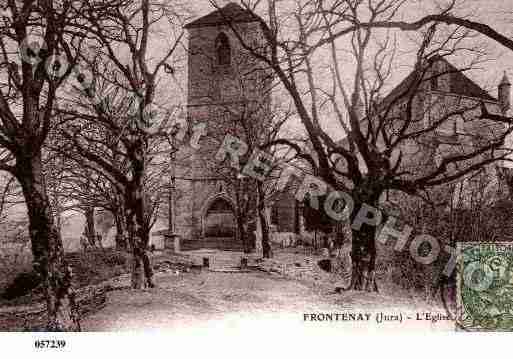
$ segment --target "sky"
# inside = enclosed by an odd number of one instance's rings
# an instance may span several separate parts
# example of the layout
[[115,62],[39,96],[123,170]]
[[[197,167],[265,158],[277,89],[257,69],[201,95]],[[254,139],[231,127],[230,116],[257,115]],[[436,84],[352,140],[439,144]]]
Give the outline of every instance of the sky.
[[[469,15],[470,19],[481,22],[490,26],[502,34],[513,35],[513,1],[509,0],[466,0],[462,1],[456,12],[457,15]],[[492,94],[495,95],[496,87],[503,75],[504,70],[508,73],[511,79],[513,79],[513,51],[509,50],[498,44],[480,35],[474,41],[481,41],[488,46],[488,55],[489,61],[480,68],[470,71],[468,75],[484,88],[492,90]],[[418,5],[418,12],[421,13],[429,8],[428,4],[432,4],[434,2],[429,0],[427,1],[415,1]],[[417,16],[416,11],[412,11],[413,17]]]

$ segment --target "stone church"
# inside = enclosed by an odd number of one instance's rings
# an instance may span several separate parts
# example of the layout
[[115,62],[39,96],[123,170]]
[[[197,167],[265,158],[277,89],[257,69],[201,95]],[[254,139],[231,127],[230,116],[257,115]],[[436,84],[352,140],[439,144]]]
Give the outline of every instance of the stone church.
[[[266,51],[258,16],[234,3],[229,4],[184,26],[189,35],[188,58],[188,86],[187,119],[189,129],[205,125],[205,131],[196,148],[186,143],[176,155],[175,176],[175,194],[173,201],[172,233],[181,237],[182,248],[199,248],[240,249],[241,243],[236,237],[236,216],[239,211],[247,212],[249,208],[242,208],[240,196],[247,196],[245,203],[252,201],[253,193],[246,193],[239,187],[245,185],[227,163],[215,159],[226,135],[231,135],[249,143],[251,138],[265,131],[266,122],[270,115],[271,100],[269,75],[244,48],[243,44]],[[288,201],[280,201],[279,210],[269,210],[269,219],[278,232],[292,232],[297,226],[297,210],[293,197],[289,196]],[[246,231],[254,232],[258,227],[254,222]]]

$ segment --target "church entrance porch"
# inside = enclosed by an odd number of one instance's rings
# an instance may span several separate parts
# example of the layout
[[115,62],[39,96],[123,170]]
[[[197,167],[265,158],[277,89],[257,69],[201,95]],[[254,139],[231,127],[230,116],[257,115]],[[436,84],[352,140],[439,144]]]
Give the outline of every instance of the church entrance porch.
[[213,200],[207,206],[203,216],[203,238],[230,238],[235,237],[236,233],[235,227],[236,225],[234,210],[232,204],[225,197],[218,197]]
[[197,238],[185,239],[181,241],[181,251],[192,251],[202,249],[208,249],[226,251],[242,251],[243,247],[242,242],[237,239],[236,230],[236,222],[234,206],[232,202],[228,196],[220,194],[207,201],[202,212],[201,219],[201,237]]

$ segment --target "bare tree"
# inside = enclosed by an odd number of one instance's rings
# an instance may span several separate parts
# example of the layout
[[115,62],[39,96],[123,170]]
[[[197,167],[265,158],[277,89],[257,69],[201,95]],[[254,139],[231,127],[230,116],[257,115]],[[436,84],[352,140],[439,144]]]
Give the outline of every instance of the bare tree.
[[[166,3],[153,4],[149,1],[127,1],[109,14],[109,19],[104,21],[96,13],[94,7],[90,4],[91,10],[86,19],[92,35],[89,43],[97,52],[94,57],[83,59],[90,65],[95,78],[95,84],[82,93],[80,111],[63,111],[63,116],[92,124],[92,133],[83,131],[78,127],[73,131],[66,131],[62,133],[71,142],[77,153],[96,167],[100,168],[123,196],[126,225],[133,257],[132,286],[137,289],[142,286],[142,273],[144,268],[145,284],[153,288],[152,271],[147,251],[149,239],[148,212],[148,203],[144,188],[148,165],[152,157],[148,150],[152,140],[162,135],[158,130],[161,122],[165,120],[166,111],[162,111],[164,118],[155,118],[155,97],[158,91],[159,73],[172,67],[168,62],[179,46],[182,36],[182,29],[174,37],[168,48],[155,60],[155,55],[150,53],[150,47],[155,39],[150,38],[163,26],[172,26],[167,33],[174,31],[173,24],[181,24],[182,16],[176,8]],[[98,149],[93,150],[89,147],[92,142],[97,147],[109,150],[114,157],[102,157],[98,155]],[[100,139],[94,131],[108,133],[108,138]],[[113,158],[119,158],[120,162],[113,162]]]
[[[236,214],[238,226],[239,236],[244,236],[244,228],[250,219],[256,219],[260,227],[259,232],[261,236],[262,254],[264,258],[271,258],[270,225],[266,209],[272,204],[272,199],[276,191],[276,182],[277,178],[276,169],[285,164],[288,152],[284,150],[280,151],[281,146],[274,141],[282,135],[282,127],[290,117],[292,112],[289,108],[284,110],[280,108],[281,104],[268,108],[269,103],[264,101],[251,102],[247,100],[237,112],[230,113],[233,125],[228,127],[235,130],[228,133],[243,141],[247,147],[245,155],[239,158],[236,166],[231,165],[237,168],[225,168],[226,175],[225,180],[235,185],[236,191],[235,195],[238,209]],[[240,87],[244,89],[244,84]]]
[[[352,32],[360,27],[367,28],[371,27],[376,28],[395,28],[404,31],[417,31],[434,23],[439,23],[449,25],[453,25],[471,30],[481,34],[497,42],[510,50],[513,50],[513,40],[506,35],[501,33],[488,24],[470,19],[466,16],[458,16],[456,8],[458,4],[464,5],[466,1],[450,0],[444,5],[438,7],[438,12],[426,15],[414,21],[409,22],[392,19],[392,18],[369,22],[360,20],[354,17],[352,21],[353,25],[332,33],[318,44],[328,43],[332,41],[336,38]],[[397,8],[402,7],[407,1],[397,1]]]
[[87,167],[82,158],[72,151],[68,153],[62,149],[63,140],[60,136],[55,136],[59,141],[49,152],[49,159],[54,158],[45,164],[45,172],[53,209],[56,216],[69,212],[75,212],[84,216],[85,222],[83,233],[87,239],[89,245],[93,247],[97,245],[97,241],[95,225],[95,210],[104,210],[112,213],[117,230],[116,245],[118,249],[127,249],[125,227],[120,221],[125,221],[123,212],[120,211],[123,207],[120,199],[122,195],[103,173],[99,168],[92,169]]
[[[460,29],[439,32],[435,24],[420,36],[413,72],[397,91],[382,101],[384,89],[393,68],[394,51],[393,40],[388,36],[380,43],[372,26],[354,27],[355,22],[371,24],[394,19],[403,1],[360,2],[346,1],[327,2],[319,1],[298,2],[289,17],[281,13],[273,0],[269,0],[270,27],[261,19],[261,27],[267,42],[267,49],[254,48],[238,35],[240,43],[258,59],[272,70],[289,95],[312,144],[312,152],[306,153],[292,143],[287,144],[298,151],[298,155],[311,165],[315,173],[332,189],[348,192],[356,203],[350,219],[353,223],[355,216],[369,206],[377,208],[383,193],[395,191],[426,198],[430,188],[454,181],[507,156],[499,151],[511,129],[504,126],[510,121],[501,115],[491,113],[480,100],[469,103],[456,99],[450,105],[443,101],[437,101],[419,112],[419,102],[428,84],[448,73],[459,73],[465,70],[450,67],[440,73],[433,71],[436,62],[466,48],[461,42],[469,35]],[[377,290],[374,275],[376,256],[375,238],[376,230],[375,226],[363,224],[360,229],[352,229],[352,289]],[[477,139],[463,149],[453,143],[440,161],[434,161],[433,150],[441,146],[435,143],[436,135],[443,127],[459,121],[470,122],[474,125],[467,135],[476,134],[488,122],[494,123],[496,131],[487,138]],[[341,35],[347,35],[346,41],[353,70],[348,80],[342,73],[343,53],[340,49]],[[332,118],[334,123],[345,132],[345,140],[338,141],[326,130],[327,118]],[[425,155],[416,161],[405,158],[412,142]],[[325,60],[321,67],[316,60],[321,54]],[[428,138],[430,145],[421,145]],[[429,124],[424,120],[429,112]],[[411,163],[417,163],[416,169],[411,167]],[[326,67],[331,76],[326,76]]]
[[[35,270],[40,274],[45,291],[48,317],[47,330],[76,330],[80,328],[71,282],[71,273],[64,258],[62,241],[52,215],[51,206],[43,177],[42,148],[54,123],[55,107],[59,89],[63,87],[64,80],[72,73],[72,67],[65,64],[75,65],[84,35],[76,26],[82,16],[83,5],[77,2],[65,1],[20,1],[9,0],[2,2],[5,11],[1,18],[2,35],[0,42],[1,59],[0,130],[0,145],[5,151],[0,168],[14,176],[21,185],[28,212],[31,243]],[[119,1],[106,1],[101,5],[102,9],[107,9],[112,5],[117,5]]]

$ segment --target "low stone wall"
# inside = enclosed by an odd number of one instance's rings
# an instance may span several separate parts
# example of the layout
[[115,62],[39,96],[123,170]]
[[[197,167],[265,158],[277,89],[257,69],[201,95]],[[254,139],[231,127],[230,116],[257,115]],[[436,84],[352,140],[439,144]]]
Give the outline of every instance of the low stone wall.
[[26,306],[8,307],[0,308],[0,331],[36,331],[40,328],[43,328],[46,321],[46,305],[42,304],[38,304],[36,305]]
[[[320,253],[316,254],[311,252],[311,247],[302,247],[300,246],[294,249],[280,249],[275,252],[274,258],[270,259],[262,259],[258,261],[257,268],[263,271],[297,280],[303,281],[323,287],[328,290],[332,290],[337,287],[345,288],[349,285],[351,277],[351,262],[347,248],[342,248],[336,257],[331,256],[327,253]],[[324,260],[330,262],[330,270],[323,269],[318,263]]]
[[[31,305],[19,306],[8,306],[0,307],[0,331],[42,331],[47,323],[46,308],[46,304],[42,303],[36,303]],[[76,290],[76,299],[79,306],[80,316],[85,317],[102,309],[107,304],[107,293],[112,291],[130,289],[130,273],[126,273],[94,285],[86,286]],[[170,274],[168,273],[188,272],[194,264],[189,255],[170,253],[153,262],[154,276]]]
[[[38,303],[34,305],[6,307],[0,308],[0,331],[43,331],[47,322],[46,308],[46,304],[42,303]],[[80,316],[82,317],[99,310],[105,306],[106,300],[106,284],[101,285],[84,287],[76,291],[76,299],[79,306]]]

